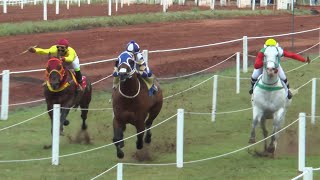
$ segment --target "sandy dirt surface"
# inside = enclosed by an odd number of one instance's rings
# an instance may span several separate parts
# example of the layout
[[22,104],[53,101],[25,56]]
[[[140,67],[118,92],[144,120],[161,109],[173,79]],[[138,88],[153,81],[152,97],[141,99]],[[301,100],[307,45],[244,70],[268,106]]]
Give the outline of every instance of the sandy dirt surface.
[[[183,22],[167,23],[159,23],[139,25],[134,25],[123,27],[100,28],[88,30],[84,30],[56,33],[47,33],[28,35],[23,35],[8,37],[0,37],[0,71],[7,69],[11,71],[16,71],[36,69],[41,69],[45,67],[47,57],[29,53],[19,55],[30,46],[35,45],[46,48],[56,43],[59,38],[66,38],[70,41],[71,45],[77,52],[81,63],[89,62],[117,57],[125,48],[125,45],[131,40],[137,41],[142,49],[155,50],[171,49],[209,44],[232,40],[241,38],[246,35],[250,37],[288,33],[293,31],[302,31],[320,27],[320,16],[295,16],[294,21],[294,27],[292,27],[292,15],[282,15],[280,16],[262,16],[242,17],[230,19],[215,19]],[[158,77],[167,77],[180,75],[201,70],[220,62],[238,51],[242,53],[242,41],[201,48],[168,52],[149,53],[149,65]],[[41,84],[44,79],[44,72],[32,73],[15,74],[11,75],[10,94],[10,103],[24,102],[43,98],[43,94]],[[283,47],[289,51],[293,50],[296,52],[306,49],[319,42],[319,30],[292,36],[284,36],[276,38]],[[113,62],[108,62],[93,65],[82,66],[82,72],[90,77],[92,82],[97,81],[104,77],[108,76],[113,71]],[[255,55],[261,48],[266,38],[249,40],[249,55]],[[110,90],[111,77],[110,78],[94,85],[94,90]],[[235,57],[228,62],[221,65],[213,69],[213,71],[229,66],[235,63]],[[294,40],[294,49],[292,49],[292,37]],[[251,64],[255,57],[249,57]],[[134,8],[134,4],[129,7]],[[317,47],[313,51],[318,51]],[[307,55],[309,51],[302,55]]]

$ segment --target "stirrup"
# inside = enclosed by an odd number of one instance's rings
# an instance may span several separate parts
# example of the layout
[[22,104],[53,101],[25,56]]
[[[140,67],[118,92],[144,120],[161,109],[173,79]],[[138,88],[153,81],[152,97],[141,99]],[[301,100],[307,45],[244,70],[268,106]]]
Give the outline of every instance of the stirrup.
[[253,89],[250,89],[249,92],[250,95],[254,94],[253,93]]
[[290,99],[293,97],[293,96],[290,90],[288,88],[288,93],[287,98]]
[[83,91],[83,88],[81,84],[78,84],[77,89],[77,91]]

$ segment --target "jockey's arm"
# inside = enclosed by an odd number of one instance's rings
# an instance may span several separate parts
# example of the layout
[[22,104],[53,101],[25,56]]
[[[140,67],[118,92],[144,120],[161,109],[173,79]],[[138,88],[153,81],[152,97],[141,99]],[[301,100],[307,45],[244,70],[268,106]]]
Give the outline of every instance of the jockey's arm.
[[50,54],[56,55],[57,53],[57,49],[55,44],[53,47],[52,45],[49,49],[35,48],[35,53],[40,54],[47,54],[52,53]]
[[255,61],[254,68],[257,69],[261,69],[259,68],[263,67],[263,61],[264,55],[262,51],[260,51],[257,56]]
[[307,60],[303,57],[297,54],[290,52],[289,52],[285,50],[283,50],[283,56],[286,57],[294,59],[302,62],[306,62]]
[[65,58],[65,62],[69,63],[73,62],[77,55],[74,49],[70,47],[68,47],[67,57],[66,55]]

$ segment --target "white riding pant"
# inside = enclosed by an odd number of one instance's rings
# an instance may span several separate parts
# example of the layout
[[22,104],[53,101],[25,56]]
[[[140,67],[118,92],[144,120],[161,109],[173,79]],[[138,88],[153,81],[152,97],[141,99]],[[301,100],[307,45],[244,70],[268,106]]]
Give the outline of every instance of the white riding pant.
[[[251,77],[254,79],[256,79],[261,75],[263,71],[263,67],[262,67],[258,69],[254,69],[254,70]],[[287,79],[285,74],[280,64],[278,68],[278,73],[281,80],[283,80]]]
[[80,71],[80,63],[78,62],[80,62],[78,57],[77,55],[72,63],[66,63],[66,67],[69,69],[73,69],[75,71]]

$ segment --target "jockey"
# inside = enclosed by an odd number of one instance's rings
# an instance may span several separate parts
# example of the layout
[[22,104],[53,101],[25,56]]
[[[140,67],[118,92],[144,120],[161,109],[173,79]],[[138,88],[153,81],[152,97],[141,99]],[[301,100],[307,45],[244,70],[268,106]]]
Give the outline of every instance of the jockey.
[[[299,61],[304,62],[310,63],[310,59],[309,58],[305,59],[305,58],[297,54],[290,52],[287,51],[281,48],[277,42],[273,39],[269,39],[265,42],[264,46],[259,52],[256,58],[254,66],[254,70],[251,77],[251,89],[249,90],[249,94],[252,94],[254,85],[256,82],[258,78],[262,73],[263,69],[264,54],[265,50],[268,46],[273,46],[277,47],[279,53],[279,57],[283,57],[282,56],[291,58]],[[280,79],[287,85],[288,91],[288,99],[290,99],[292,98],[292,94],[289,89],[289,83],[284,72],[282,68],[279,63],[279,65],[278,70]]]
[[60,57],[60,61],[61,60],[66,63],[67,67],[70,69],[74,69],[76,77],[76,79],[79,85],[77,89],[77,90],[81,91],[83,90],[82,79],[82,75],[80,70],[80,66],[79,59],[75,51],[72,47],[69,46],[69,44],[68,40],[64,39],[62,39],[58,41],[57,44],[52,46],[48,49],[36,48],[33,47],[29,48],[29,52],[39,54],[49,54],[49,53],[55,56]]
[[[158,89],[154,83],[154,76],[151,70],[147,65],[145,61],[141,52],[140,53],[140,48],[138,44],[134,41],[130,41],[127,45],[125,51],[121,53],[121,54],[125,52],[131,54],[133,58],[133,59],[136,63],[136,67],[135,65],[136,70],[140,75],[143,78],[148,82],[151,82],[152,86],[149,90],[149,96],[151,96],[158,91]],[[118,66],[119,60],[117,59],[115,63],[113,74],[114,78],[113,83],[113,87],[115,90],[119,83],[118,70]]]

